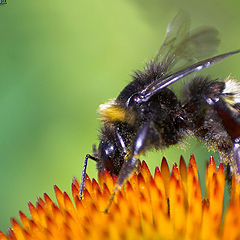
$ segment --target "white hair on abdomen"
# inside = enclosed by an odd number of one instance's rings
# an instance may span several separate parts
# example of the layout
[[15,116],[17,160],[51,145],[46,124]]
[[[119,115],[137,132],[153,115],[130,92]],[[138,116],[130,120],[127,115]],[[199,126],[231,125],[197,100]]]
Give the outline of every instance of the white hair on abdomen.
[[239,103],[240,103],[240,83],[235,79],[231,77],[228,77],[225,81],[225,87],[222,93],[226,99],[227,101],[231,102],[232,105]]

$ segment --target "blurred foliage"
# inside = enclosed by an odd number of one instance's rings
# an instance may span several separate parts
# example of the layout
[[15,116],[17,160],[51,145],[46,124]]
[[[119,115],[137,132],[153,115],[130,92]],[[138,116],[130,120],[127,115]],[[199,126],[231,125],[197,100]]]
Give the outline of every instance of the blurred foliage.
[[[214,26],[220,31],[222,41],[220,52],[231,50],[239,48],[240,30],[239,1],[195,0],[178,1],[174,0],[109,0],[97,1],[69,0],[33,1],[7,0],[7,5],[0,6],[1,51],[0,58],[0,114],[0,187],[1,191],[0,202],[0,229],[5,231],[10,224],[9,217],[18,217],[18,210],[22,210],[27,214],[27,200],[35,202],[37,196],[41,196],[45,191],[52,197],[54,183],[70,192],[70,187],[73,175],[80,179],[82,164],[85,154],[91,152],[93,143],[97,143],[97,130],[100,125],[96,111],[99,104],[116,96],[125,85],[130,81],[133,71],[144,66],[145,62],[155,54],[162,42],[167,25],[180,8],[190,13],[192,20],[192,26],[209,25]],[[161,152],[150,153],[144,157],[153,170],[164,154],[170,163],[178,160],[181,153],[188,160],[190,153],[194,153],[198,164],[202,166],[200,170],[201,178],[204,177],[205,162],[209,159],[210,154],[203,145],[195,140],[189,140],[184,151],[176,146]],[[216,77],[225,77],[231,74],[239,79],[240,71],[238,67],[239,56],[234,56],[208,70],[204,70],[203,74],[210,74]],[[89,161],[88,172],[91,177],[96,177],[95,163]]]

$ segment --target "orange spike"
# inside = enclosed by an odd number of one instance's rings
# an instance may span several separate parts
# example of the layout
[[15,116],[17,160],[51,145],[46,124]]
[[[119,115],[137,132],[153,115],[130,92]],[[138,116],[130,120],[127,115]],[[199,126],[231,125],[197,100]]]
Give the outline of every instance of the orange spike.
[[160,167],[156,167],[155,170],[154,175],[154,179],[156,175],[161,175],[159,168]]
[[66,192],[64,192],[64,199],[65,211],[66,209],[69,213],[70,211],[70,214],[75,215],[75,210],[73,204],[71,200]]
[[150,200],[146,194],[142,193],[140,193],[140,198],[139,200],[141,204],[140,205],[140,209],[143,221],[150,222],[152,221],[152,207],[150,203]]
[[137,211],[138,213],[139,207],[139,192],[134,191],[132,187],[132,186],[128,180],[125,185],[126,193],[125,191],[126,196],[125,199],[125,203],[123,203],[132,207],[128,207],[130,208],[132,213],[135,214],[136,214]]
[[93,190],[95,190],[99,189],[100,191],[100,188],[96,180],[95,180],[93,177],[92,182],[93,188],[92,186]]
[[79,197],[76,196],[74,200],[76,208],[77,213],[80,215],[82,215],[84,211],[84,208],[82,202],[79,198]]
[[208,180],[211,179],[211,178],[214,172],[215,174],[216,172],[216,166],[213,156],[211,156],[210,159],[207,169],[207,175],[206,173],[207,181],[208,184]]
[[213,157],[214,156],[210,156],[210,158],[209,165],[213,167],[215,170],[216,172],[216,166],[215,161]]
[[47,211],[44,210],[42,206],[38,203],[36,203],[36,208],[38,216],[38,222],[39,220],[38,224],[44,226],[42,227],[46,227],[45,215],[47,214]]
[[185,219],[184,199],[184,193],[180,182],[176,177],[174,173],[175,172],[172,172],[170,181],[169,186],[169,199],[170,213],[170,217],[177,232],[179,232],[183,233],[185,229],[185,222],[182,220]]
[[197,166],[195,158],[193,154],[191,154],[189,162],[189,166],[191,164],[193,169],[194,175],[198,181],[198,173]]
[[104,178],[103,173],[100,171],[98,171],[98,182],[101,189],[103,188]]
[[182,155],[180,158],[179,167],[179,171],[181,179],[181,181],[183,189],[185,196],[185,201],[187,201],[187,190],[188,192],[187,185],[187,176],[188,178],[187,171],[187,167],[184,159]]
[[10,219],[10,220],[12,227],[12,229],[19,225],[15,219],[13,218]]
[[194,168],[197,168],[196,162],[195,158],[193,154],[191,154],[190,158],[189,163],[191,163]]
[[137,175],[138,183],[138,185],[142,183],[142,184],[146,184],[145,180],[141,172]]
[[218,172],[224,173],[224,167],[222,161],[219,165],[218,170]]
[[117,183],[118,177],[114,174],[113,173],[112,177],[114,185]]
[[96,180],[93,178],[92,180],[92,184],[93,198],[96,199],[96,195],[97,191],[101,191],[99,186]]
[[193,166],[190,162],[188,168],[187,180],[187,184],[186,189],[187,189],[186,193],[187,197],[188,213],[186,224],[186,233],[187,239],[196,239],[198,238],[202,219],[202,204],[201,191],[200,184],[196,176],[195,175]]
[[172,175],[174,175],[177,180],[180,180],[180,175],[177,164],[175,162],[172,169]]
[[175,176],[173,175],[175,174],[171,174],[171,176],[169,184],[169,201],[171,205],[171,207],[170,212],[172,208],[173,209],[174,209],[176,194],[176,188],[177,180]]
[[186,226],[186,222],[184,221],[182,221],[182,219],[186,219],[186,216],[184,202],[184,193],[182,188],[181,185],[180,181],[177,181],[176,189],[177,193],[175,205],[176,210],[175,213],[175,220],[174,218],[175,225],[175,229],[182,234],[184,233]]
[[223,196],[223,192],[219,186],[220,186],[217,178],[217,174],[215,171],[212,176],[212,179],[208,187],[207,191],[209,199],[209,208],[204,208],[203,211],[203,221],[202,225],[204,226],[202,229],[202,233],[204,237],[210,238],[212,239],[219,232],[221,220],[222,212]]
[[13,231],[16,238],[17,239],[24,239],[24,233],[21,227],[16,220],[12,218],[11,221],[12,227],[12,231]]
[[109,200],[109,196],[103,195],[103,193],[99,190],[96,191],[96,195],[95,199],[98,206],[99,211],[103,211],[102,212],[106,209],[107,204]]
[[31,216],[34,221],[38,221],[39,219],[36,208],[35,208],[33,204],[29,201],[28,204],[29,209]]
[[91,193],[92,189],[92,185],[91,180],[87,174],[85,176],[85,188],[88,189],[89,193]]
[[150,184],[149,192],[151,200],[151,203],[153,208],[153,212],[155,212],[155,210],[159,208],[159,205],[161,205],[162,209],[160,210],[164,210],[163,201],[164,203],[166,199],[165,198],[162,194],[160,190],[157,188],[156,183],[152,177]]
[[134,191],[138,191],[138,178],[136,173],[134,172],[130,178],[127,180],[129,181],[131,185],[134,190]]
[[13,240],[17,240],[15,235],[12,229],[10,228],[8,228],[9,234],[10,239]]
[[225,180],[225,173],[223,165],[223,163],[220,163],[218,169],[217,173],[217,177],[221,190],[221,192],[224,192]]
[[46,206],[46,205],[43,199],[39,196],[37,197],[38,201],[38,202],[41,206],[41,207],[45,208]]
[[191,163],[189,163],[188,168],[188,176],[190,174],[194,176],[194,172],[193,167]]
[[[119,203],[120,202],[124,202],[124,198],[123,191],[120,191],[123,189],[120,188],[118,192],[116,194],[115,201]],[[109,199],[109,195],[107,199],[105,200],[107,200],[106,203]]]
[[147,183],[146,183],[144,178],[142,174],[140,172],[137,177],[138,179],[139,192],[145,196],[146,199],[147,197],[149,201],[149,195]]
[[110,192],[107,185],[106,184],[105,182],[103,185],[103,193],[102,193],[104,198],[107,199],[109,199],[111,193]]
[[133,192],[133,189],[129,181],[126,181],[125,186],[126,190],[126,194],[128,194],[128,192]]
[[80,185],[78,181],[74,176],[72,182],[79,191],[80,189]]
[[112,177],[110,173],[105,169],[104,172],[104,182],[107,186],[110,192],[112,192],[114,187],[114,185]]
[[198,178],[198,176],[195,176],[194,169],[192,165],[193,164],[189,164],[188,168],[187,185],[187,196],[188,204],[192,204],[194,203],[195,195],[195,193],[197,197],[198,195],[201,200],[201,191],[200,184]]
[[154,179],[156,186],[160,192],[160,193],[162,196],[164,200],[166,197],[166,191],[163,179],[162,180],[162,176],[158,167],[156,167],[155,170]]
[[50,197],[45,193],[44,194],[44,199],[47,205],[50,206],[51,206],[53,202],[52,201]]
[[92,213],[96,213],[98,210],[98,209],[95,203],[93,202],[90,203],[90,208]]
[[40,205],[38,201],[36,204],[36,208],[38,215],[40,210],[41,212],[43,210],[43,206],[42,208],[41,203]]
[[72,183],[71,187],[72,185],[72,194],[73,200],[75,197],[79,197],[79,191],[74,183]]
[[92,198],[90,194],[86,188],[84,188],[83,193],[83,200],[82,200],[84,203],[84,207],[85,205],[86,204],[92,200]]
[[8,239],[0,230],[0,240],[8,240]]
[[235,214],[240,212],[240,209],[239,204],[237,207],[234,203],[230,203],[229,207],[227,210],[224,222],[223,231],[223,240],[234,240],[239,238],[240,234],[240,225],[239,214]]
[[126,199],[129,204],[130,205],[134,205],[135,203],[135,207],[137,205],[136,200],[138,197],[139,196],[137,192],[136,194],[136,191],[134,191],[129,181],[128,180],[125,184],[126,194]]
[[27,218],[25,214],[23,214],[20,210],[19,213],[20,219],[22,224],[25,229],[28,229],[30,225],[29,223],[29,219]]
[[180,174],[182,181],[183,184],[186,185],[187,179],[187,169],[185,161],[182,155],[181,155],[179,164],[179,168]]
[[54,204],[53,207],[53,221],[54,225],[59,226],[63,223],[64,219],[64,218],[60,209]]
[[167,198],[169,195],[169,189],[170,173],[169,168],[165,157],[163,157],[161,165],[161,174],[164,184]]
[[206,182],[207,196],[208,198],[213,195],[210,193],[214,190],[212,189],[213,183],[213,175],[216,174],[217,171],[215,162],[213,157],[211,155],[210,159],[207,169],[206,178]]
[[59,188],[58,189],[57,185],[54,185],[54,189],[57,201],[60,208],[60,209],[64,209],[64,199],[63,194]]
[[[215,211],[221,215],[222,215],[222,209],[224,193],[224,188],[225,184],[224,179],[224,175],[225,174],[221,175],[218,173],[220,172],[216,173],[216,180],[213,182],[217,182],[215,183],[214,192],[214,202],[216,202],[216,204],[214,204],[214,209],[218,209]],[[221,220],[220,218],[219,220]]]
[[149,169],[145,161],[142,161],[142,163],[141,172],[146,182],[149,182],[151,178],[151,174]]

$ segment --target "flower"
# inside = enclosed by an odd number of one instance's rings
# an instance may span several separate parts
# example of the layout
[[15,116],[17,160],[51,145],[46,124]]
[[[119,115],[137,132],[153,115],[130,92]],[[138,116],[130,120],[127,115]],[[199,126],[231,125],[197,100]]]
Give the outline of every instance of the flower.
[[181,156],[179,166],[174,163],[171,174],[165,158],[163,158],[160,169],[156,167],[154,175],[151,174],[145,162],[140,165],[137,172],[131,176],[120,191],[116,195],[113,203],[108,214],[104,213],[117,179],[116,175],[112,177],[106,170],[103,174],[99,173],[98,180],[86,178],[86,186],[82,201],[79,197],[79,182],[73,178],[72,189],[73,202],[66,192],[62,193],[56,185],[54,188],[57,200],[57,204],[52,201],[46,193],[43,198],[39,197],[36,206],[29,202],[30,218],[28,218],[20,211],[21,224],[12,218],[12,225],[7,236],[0,232],[0,240],[10,239],[15,240],[29,240],[56,239],[60,240],[95,239],[179,239],[228,239],[240,239],[240,187],[234,175],[233,178],[230,203],[223,217],[223,201],[225,180],[224,169],[221,163],[217,169],[212,156],[207,167],[206,176],[206,198],[202,196],[195,158],[191,156],[188,167]]

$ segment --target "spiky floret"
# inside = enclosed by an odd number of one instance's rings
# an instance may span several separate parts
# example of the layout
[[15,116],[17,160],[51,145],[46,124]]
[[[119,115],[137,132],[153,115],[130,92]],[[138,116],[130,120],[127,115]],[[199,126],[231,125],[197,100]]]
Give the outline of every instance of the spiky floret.
[[145,162],[139,165],[138,172],[133,174],[128,180],[124,186],[117,194],[109,214],[103,214],[117,180],[116,176],[111,176],[107,171],[99,173],[98,180],[86,178],[84,194],[84,198],[80,201],[79,194],[79,182],[73,178],[72,189],[73,202],[66,192],[62,192],[56,185],[54,189],[57,200],[57,204],[52,201],[46,193],[43,198],[39,198],[35,207],[32,203],[28,203],[31,216],[30,219],[20,211],[21,224],[12,218],[12,225],[7,236],[0,232],[0,240],[57,240],[111,239],[115,240],[122,239],[166,239],[170,240],[181,239],[201,239],[230,240],[239,239],[240,234],[240,186],[233,177],[232,191],[230,203],[223,218],[224,172],[222,163],[217,168],[212,157],[206,170],[206,197],[202,196],[197,167],[195,159],[192,155],[187,167],[182,157],[178,167],[175,163],[170,173],[165,157],[162,161],[160,168],[156,167],[154,175],[151,174]]

